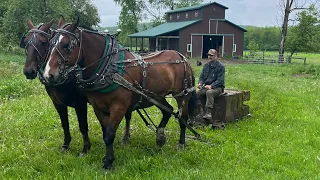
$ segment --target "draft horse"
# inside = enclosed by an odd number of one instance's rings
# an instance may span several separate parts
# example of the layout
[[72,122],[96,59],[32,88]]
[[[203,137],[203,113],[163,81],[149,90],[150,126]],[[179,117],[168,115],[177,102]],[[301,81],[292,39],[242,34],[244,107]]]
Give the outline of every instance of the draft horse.
[[192,68],[185,57],[178,52],[169,50],[160,52],[145,58],[139,58],[120,45],[115,36],[108,34],[103,34],[79,27],[79,17],[76,21],[69,25],[65,26],[62,19],[59,20],[57,32],[50,42],[52,46],[44,72],[44,77],[47,82],[52,84],[63,82],[67,74],[74,73],[80,85],[84,90],[102,127],[103,137],[106,147],[106,154],[103,159],[103,167],[107,169],[112,168],[113,161],[115,160],[113,145],[117,129],[123,117],[134,110],[149,107],[155,105],[159,106],[163,116],[161,122],[157,128],[156,141],[159,146],[164,145],[166,140],[164,130],[171,115],[173,108],[166,100],[165,96],[171,94],[176,99],[179,110],[178,117],[179,115],[180,134],[179,145],[185,146],[185,141],[186,121],[189,115],[195,107],[194,76]]
[[80,131],[83,137],[83,147],[80,156],[85,155],[90,149],[91,145],[88,134],[87,111],[87,99],[83,92],[78,88],[74,79],[64,84],[56,86],[52,86],[45,81],[43,77],[43,71],[48,54],[49,48],[49,40],[53,32],[51,28],[53,20],[43,25],[34,26],[32,22],[28,18],[27,23],[29,30],[28,35],[22,38],[20,46],[25,49],[26,53],[26,60],[23,68],[23,72],[27,79],[35,79],[37,74],[42,84],[43,82],[47,93],[51,99],[60,117],[61,123],[64,133],[64,142],[61,149],[63,151],[69,150],[70,146],[71,138],[69,127],[68,112],[67,106],[72,107],[75,109],[77,115],[79,126]]

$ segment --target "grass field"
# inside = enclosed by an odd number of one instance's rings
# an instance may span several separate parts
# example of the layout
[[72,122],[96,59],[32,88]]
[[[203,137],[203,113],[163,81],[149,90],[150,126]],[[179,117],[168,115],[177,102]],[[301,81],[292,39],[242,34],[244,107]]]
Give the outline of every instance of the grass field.
[[[167,127],[167,144],[161,148],[157,147],[155,141],[155,133],[145,127],[138,115],[134,113],[132,124],[131,144],[122,146],[121,141],[124,128],[124,120],[119,128],[115,142],[115,169],[111,171],[102,170],[101,160],[105,152],[105,148],[99,123],[90,106],[89,113],[89,134],[92,144],[92,148],[86,157],[81,158],[77,157],[82,148],[82,138],[79,132],[74,110],[70,109],[70,126],[72,139],[70,152],[60,153],[60,147],[63,142],[63,134],[58,115],[44,89],[38,80],[32,81],[26,80],[22,73],[22,68],[24,56],[0,55],[0,179],[320,179],[320,85],[319,81],[320,67],[320,55],[314,55],[313,60],[306,67],[299,63],[279,65],[226,64],[226,88],[250,90],[252,99],[248,103],[252,116],[228,125],[225,130],[212,130],[208,127],[196,129],[199,133],[217,146],[213,147],[187,138],[187,148],[183,151],[177,151],[176,146],[179,136],[179,126],[172,117]],[[153,108],[148,110],[157,124],[161,120],[160,111]],[[202,67],[195,67],[197,78]]]

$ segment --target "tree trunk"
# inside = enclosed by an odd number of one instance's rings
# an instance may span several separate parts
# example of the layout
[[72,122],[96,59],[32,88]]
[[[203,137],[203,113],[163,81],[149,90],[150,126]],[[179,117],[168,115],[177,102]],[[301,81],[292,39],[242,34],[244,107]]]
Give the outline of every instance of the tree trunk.
[[284,51],[286,38],[287,34],[287,30],[289,17],[291,7],[293,0],[286,0],[285,10],[284,17],[282,25],[281,39],[280,44],[279,53],[279,57],[278,61],[282,63],[284,60]]

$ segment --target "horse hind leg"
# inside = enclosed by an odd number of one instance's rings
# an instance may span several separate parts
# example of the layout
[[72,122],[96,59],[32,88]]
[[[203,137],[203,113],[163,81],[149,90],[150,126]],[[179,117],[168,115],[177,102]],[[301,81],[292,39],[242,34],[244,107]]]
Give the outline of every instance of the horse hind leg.
[[80,154],[78,155],[81,157],[86,155],[90,149],[91,145],[91,143],[88,134],[88,129],[87,112],[87,102],[85,101],[81,101],[83,102],[77,102],[75,106],[75,110],[77,115],[79,128],[83,138],[83,148]]
[[61,123],[64,133],[64,142],[61,148],[61,151],[64,152],[69,150],[70,148],[71,137],[69,129],[69,125],[68,116],[67,106],[63,105],[61,105],[54,103],[54,105],[60,117]]
[[127,112],[125,115],[126,122],[125,127],[124,135],[122,141],[123,144],[126,144],[130,143],[130,123],[132,116],[132,112]]
[[178,146],[179,149],[183,149],[185,146],[185,140],[186,128],[186,124],[185,124],[188,118],[188,101],[186,101],[186,99],[181,98],[177,98],[177,103],[178,105],[180,118],[177,120],[179,120],[180,130],[180,136]]
[[[165,144],[166,140],[165,134],[164,130],[167,124],[169,119],[170,119],[171,115],[170,113],[164,110],[160,109],[163,115],[162,119],[157,129],[156,136],[156,141],[157,145],[161,147]],[[164,99],[163,104],[164,105],[173,111],[173,107]]]

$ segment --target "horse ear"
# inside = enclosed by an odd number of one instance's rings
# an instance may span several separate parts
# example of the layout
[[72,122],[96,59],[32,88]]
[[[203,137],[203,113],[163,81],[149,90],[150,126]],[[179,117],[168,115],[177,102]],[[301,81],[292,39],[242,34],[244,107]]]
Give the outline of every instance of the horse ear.
[[35,29],[37,27],[35,27],[30,19],[27,19],[27,24],[29,29]]
[[73,29],[72,29],[74,32],[79,25],[79,23],[80,19],[78,15],[76,22],[73,24]]
[[48,31],[51,26],[53,25],[54,19],[51,20],[51,21],[44,25],[40,28],[42,31]]
[[58,24],[58,28],[60,28],[64,25],[65,21],[64,23],[64,18],[61,14],[59,20]]

